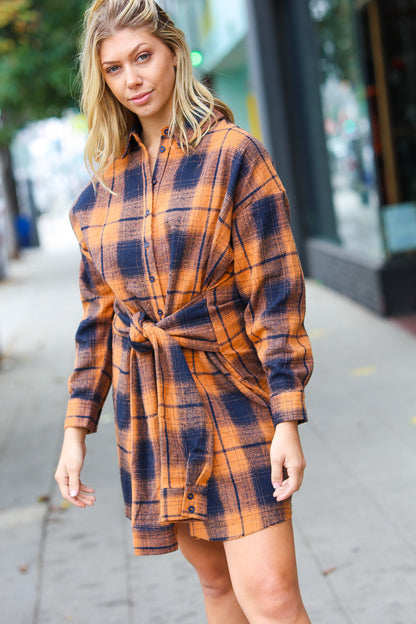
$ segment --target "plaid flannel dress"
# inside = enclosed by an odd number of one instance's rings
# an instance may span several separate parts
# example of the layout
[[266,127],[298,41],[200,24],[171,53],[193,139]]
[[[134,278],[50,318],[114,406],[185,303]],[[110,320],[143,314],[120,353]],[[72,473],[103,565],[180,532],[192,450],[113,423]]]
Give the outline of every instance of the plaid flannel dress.
[[275,502],[271,481],[269,452],[275,424],[289,420],[305,421],[304,388],[312,371],[312,356],[304,325],[304,281],[289,223],[287,197],[266,149],[251,136],[219,115],[218,120],[196,149],[186,155],[163,128],[158,158],[152,174],[147,153],[136,130],[131,132],[125,154],[108,169],[104,180],[113,193],[98,184],[95,191],[90,183],[75,203],[69,216],[81,249],[80,288],[84,314],[76,335],[76,364],[69,381],[70,397],[65,426],[85,427],[95,432],[103,404],[112,382],[121,480],[127,516],[131,519],[135,554],[167,553],[177,548],[177,523],[186,521],[191,535],[208,540],[226,540],[249,534],[291,517],[291,501]]

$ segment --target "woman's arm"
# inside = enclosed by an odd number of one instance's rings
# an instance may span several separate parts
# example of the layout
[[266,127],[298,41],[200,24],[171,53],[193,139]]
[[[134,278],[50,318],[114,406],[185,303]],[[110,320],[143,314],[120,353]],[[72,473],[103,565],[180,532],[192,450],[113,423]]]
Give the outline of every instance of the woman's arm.
[[85,428],[90,432],[96,431],[101,410],[111,385],[112,377],[112,322],[114,314],[114,293],[94,264],[90,251],[84,239],[82,229],[77,218],[72,210],[71,215],[71,222],[80,246],[81,257],[79,279],[80,294],[83,311],[83,316],[76,334],[76,348],[74,369],[68,382],[70,396],[65,423],[65,427]]
[[81,300],[83,308],[83,317],[76,333],[76,353],[74,370],[69,380],[69,389],[70,395],[65,423],[65,431],[61,454],[55,475],[56,480],[60,488],[63,498],[78,507],[93,505],[95,501],[94,490],[80,481],[80,475],[86,452],[85,438],[87,434],[96,430],[101,410],[111,384],[112,351],[111,347],[114,294],[94,265],[77,219],[71,211],[71,222],[80,245],[81,257],[79,280]]
[[[266,375],[269,389],[272,418],[276,428],[271,448],[272,482],[276,490],[275,495],[278,501],[287,498],[301,486],[305,463],[298,432],[298,423],[307,420],[304,402],[304,388],[312,373],[312,355],[309,341],[304,328],[305,296],[303,275],[289,222],[289,206],[285,191],[277,175],[270,157],[262,145],[253,139],[247,147],[241,164],[239,180],[236,188],[232,227],[236,285],[246,305],[245,313],[246,331],[254,345]],[[283,467],[287,472],[287,478],[283,478]]]

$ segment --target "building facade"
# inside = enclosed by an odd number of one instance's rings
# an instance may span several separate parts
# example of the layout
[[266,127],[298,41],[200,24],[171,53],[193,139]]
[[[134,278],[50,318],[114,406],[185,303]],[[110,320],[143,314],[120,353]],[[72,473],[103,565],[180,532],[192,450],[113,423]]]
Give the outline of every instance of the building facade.
[[237,123],[262,139],[271,154],[290,197],[293,228],[305,272],[381,314],[403,314],[416,309],[416,80],[416,0],[226,0],[165,0],[165,6],[186,33],[194,55],[196,70],[234,110]]

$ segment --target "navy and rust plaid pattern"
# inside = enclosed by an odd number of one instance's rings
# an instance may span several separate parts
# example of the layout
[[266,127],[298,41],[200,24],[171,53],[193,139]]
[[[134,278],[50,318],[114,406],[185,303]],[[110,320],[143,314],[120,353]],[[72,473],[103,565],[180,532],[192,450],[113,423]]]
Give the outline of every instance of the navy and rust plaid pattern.
[[289,420],[305,421],[304,389],[312,370],[312,356],[304,325],[304,288],[303,277],[288,220],[289,207],[285,191],[263,146],[247,133],[218,115],[218,120],[196,149],[185,155],[167,129],[162,129],[159,155],[152,175],[147,154],[136,129],[131,132],[125,154],[110,166],[104,179],[113,194],[100,185],[86,187],[71,210],[71,221],[81,249],[80,287],[84,313],[76,336],[76,365],[69,381],[70,398],[65,426],[81,426],[95,432],[105,398],[112,382],[121,478],[127,516],[131,519],[135,554],[156,554],[177,549],[176,522],[187,521],[191,536],[211,540],[227,540],[251,533],[291,517],[291,501],[279,503],[272,496],[269,452],[275,424]]

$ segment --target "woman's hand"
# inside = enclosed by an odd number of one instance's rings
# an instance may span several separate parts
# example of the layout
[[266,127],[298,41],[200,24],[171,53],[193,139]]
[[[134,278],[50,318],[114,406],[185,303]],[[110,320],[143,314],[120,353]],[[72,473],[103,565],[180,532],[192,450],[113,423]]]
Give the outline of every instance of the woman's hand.
[[[273,486],[275,490],[273,495],[278,502],[288,498],[301,487],[304,470],[306,465],[299,437],[297,421],[279,423],[276,428],[270,450],[272,473],[271,477]],[[287,478],[283,481],[283,467],[287,472]]]
[[87,429],[71,427],[66,429],[61,454],[55,475],[55,478],[59,486],[63,498],[75,506],[84,508],[93,505],[95,501],[94,490],[84,485],[80,480],[80,474],[84,461],[86,451],[85,438],[87,434]]

